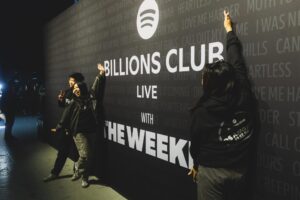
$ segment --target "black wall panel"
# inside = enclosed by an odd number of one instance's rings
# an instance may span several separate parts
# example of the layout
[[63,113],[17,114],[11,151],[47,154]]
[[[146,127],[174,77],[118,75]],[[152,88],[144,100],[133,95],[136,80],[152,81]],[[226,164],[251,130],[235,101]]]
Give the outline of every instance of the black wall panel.
[[[196,189],[190,178],[186,175],[192,162],[189,153],[189,110],[202,93],[200,86],[202,64],[226,57],[225,46],[225,32],[223,26],[223,9],[231,12],[237,33],[243,43],[244,53],[249,69],[249,73],[254,82],[254,89],[260,103],[260,115],[262,123],[257,167],[258,177],[256,199],[293,200],[300,199],[300,115],[299,102],[300,98],[299,63],[300,37],[299,33],[300,19],[300,2],[296,0],[186,0],[82,0],[49,23],[45,30],[46,48],[47,123],[54,127],[62,111],[56,106],[56,97],[60,89],[67,87],[67,77],[71,72],[78,71],[84,74],[88,83],[91,84],[97,72],[97,62],[104,63],[107,69],[107,81],[105,97],[106,121],[105,174],[111,185],[130,199],[195,199]],[[146,32],[140,35],[137,28],[137,19],[141,22],[138,26]]]

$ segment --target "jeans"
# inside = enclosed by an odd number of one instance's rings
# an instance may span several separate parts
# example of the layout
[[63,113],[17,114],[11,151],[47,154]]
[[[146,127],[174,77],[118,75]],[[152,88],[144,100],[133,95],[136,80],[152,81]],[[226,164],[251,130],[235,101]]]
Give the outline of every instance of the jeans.
[[74,141],[79,153],[79,158],[76,164],[76,167],[82,175],[83,179],[88,179],[90,172],[90,168],[92,155],[93,143],[95,133],[76,133],[74,137]]

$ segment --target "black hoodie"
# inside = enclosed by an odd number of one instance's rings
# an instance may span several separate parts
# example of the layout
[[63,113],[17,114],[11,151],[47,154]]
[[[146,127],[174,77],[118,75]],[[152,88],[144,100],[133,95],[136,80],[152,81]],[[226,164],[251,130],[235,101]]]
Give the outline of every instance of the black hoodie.
[[81,98],[74,97],[69,104],[65,109],[62,115],[61,119],[56,128],[58,130],[67,129],[73,136],[79,132],[87,133],[91,132],[95,132],[96,128],[96,124],[97,124],[99,120],[99,116],[97,116],[102,114],[98,112],[100,107],[104,107],[102,105],[105,86],[105,82],[106,78],[104,74],[102,75],[98,74],[87,96],[79,97]]
[[255,128],[256,125],[255,118],[257,114],[256,101],[251,89],[250,81],[247,74],[247,69],[242,54],[242,49],[241,44],[234,32],[232,31],[227,34],[227,61],[234,67],[236,82],[234,91],[220,97],[210,96],[202,96],[192,112],[191,131],[191,146],[190,151],[194,162],[194,166],[202,165],[204,166],[217,168],[222,167],[241,167],[247,165],[251,154],[254,148]]

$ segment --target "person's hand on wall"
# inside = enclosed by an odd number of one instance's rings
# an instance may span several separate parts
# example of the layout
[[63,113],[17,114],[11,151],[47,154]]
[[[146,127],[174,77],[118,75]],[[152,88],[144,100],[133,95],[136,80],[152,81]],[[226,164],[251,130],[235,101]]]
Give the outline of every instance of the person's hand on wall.
[[230,17],[229,12],[228,13],[225,9],[224,11],[224,27],[227,33],[231,31],[232,31],[232,22]]
[[100,63],[96,66],[98,66],[98,68],[100,75],[104,75],[105,74],[105,70],[103,65]]
[[196,182],[197,182],[197,178],[198,170],[194,167],[192,167],[189,172],[188,175],[188,176],[192,176],[193,181]]

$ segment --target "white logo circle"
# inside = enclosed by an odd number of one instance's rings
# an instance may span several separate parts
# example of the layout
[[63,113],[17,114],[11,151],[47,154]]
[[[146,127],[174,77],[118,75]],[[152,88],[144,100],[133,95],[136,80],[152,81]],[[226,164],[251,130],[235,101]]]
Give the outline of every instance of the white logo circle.
[[140,37],[146,40],[152,37],[154,34],[157,28],[159,20],[159,11],[158,6],[155,0],[144,0],[139,9],[137,17],[137,27]]

